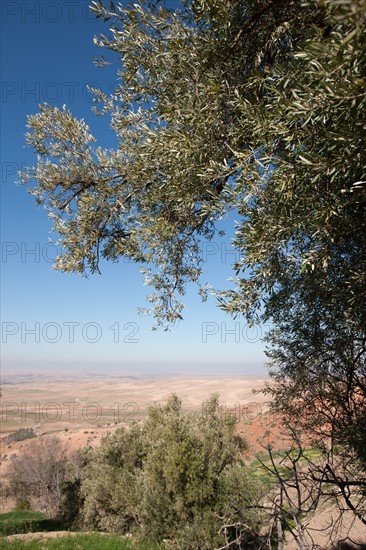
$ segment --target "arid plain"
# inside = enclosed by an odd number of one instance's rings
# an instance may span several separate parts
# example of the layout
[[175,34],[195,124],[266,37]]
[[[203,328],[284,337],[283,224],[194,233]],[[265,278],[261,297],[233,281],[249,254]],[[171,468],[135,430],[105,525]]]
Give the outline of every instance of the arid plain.
[[268,397],[260,393],[253,394],[253,390],[259,390],[265,385],[265,379],[241,377],[178,377],[149,379],[108,376],[102,377],[47,375],[8,375],[2,382],[1,434],[5,435],[19,428],[32,427],[40,434],[64,430],[76,430],[92,427],[96,428],[118,423],[128,423],[134,420],[140,420],[145,416],[149,405],[156,403],[164,404],[170,394],[175,393],[181,398],[185,409],[193,409],[200,406],[212,393],[218,393],[222,406],[234,411],[238,420],[262,414],[267,408]]

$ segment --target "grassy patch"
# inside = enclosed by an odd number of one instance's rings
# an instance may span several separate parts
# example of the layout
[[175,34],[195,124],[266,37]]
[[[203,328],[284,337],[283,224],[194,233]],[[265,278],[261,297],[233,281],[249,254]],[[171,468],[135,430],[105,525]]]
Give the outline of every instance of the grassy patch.
[[[265,466],[272,468],[271,460],[268,453],[260,453],[256,457],[248,466],[249,475],[259,480],[268,486],[276,482],[276,478],[267,470]],[[282,460],[286,457],[286,450],[281,450],[279,451],[274,451],[273,456],[278,469],[278,472],[286,478],[290,476],[290,471],[285,467],[286,462],[281,464]],[[306,465],[308,460],[315,462],[321,458],[321,452],[315,448],[310,448],[303,451],[306,458],[301,457],[299,461],[299,465]],[[295,449],[293,452],[290,452],[290,456],[294,458],[298,455]]]
[[0,535],[4,536],[8,535],[43,531],[54,531],[62,528],[61,523],[57,520],[47,518],[44,513],[29,511],[21,510],[23,511],[16,511],[0,515]]
[[25,541],[23,540],[6,540],[2,537],[15,534],[19,534],[58,531],[65,529],[61,522],[57,520],[47,518],[42,512],[26,511],[16,511],[0,515],[0,550],[9,548],[16,550],[34,550],[38,549],[43,550],[69,550],[73,549],[82,550],[97,550],[101,549],[110,550],[159,550],[159,547],[149,544],[145,546],[140,544],[136,545],[128,539],[118,535],[94,533],[82,533],[72,536],[62,536],[55,538],[42,538]]
[[96,533],[86,534],[80,534],[73,536],[68,536],[51,539],[35,540],[23,541],[19,540],[13,541],[5,541],[0,539],[0,550],[4,549],[25,550],[159,550],[158,548],[150,545],[146,546],[137,546],[127,539],[117,535],[105,535]]

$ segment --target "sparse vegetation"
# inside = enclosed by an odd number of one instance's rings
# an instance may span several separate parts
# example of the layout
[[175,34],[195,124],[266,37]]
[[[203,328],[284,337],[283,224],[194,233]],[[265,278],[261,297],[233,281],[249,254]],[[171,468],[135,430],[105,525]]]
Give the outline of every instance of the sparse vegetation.
[[32,428],[21,428],[16,431],[8,435],[5,440],[5,443],[11,443],[23,441],[28,439],[37,438],[36,434]]
[[30,442],[26,450],[18,455],[11,458],[7,475],[8,484],[7,493],[22,502],[26,501],[33,510],[45,512],[53,517],[57,516],[63,497],[63,485],[65,481],[67,460],[66,453],[66,447],[57,436],[42,436]]

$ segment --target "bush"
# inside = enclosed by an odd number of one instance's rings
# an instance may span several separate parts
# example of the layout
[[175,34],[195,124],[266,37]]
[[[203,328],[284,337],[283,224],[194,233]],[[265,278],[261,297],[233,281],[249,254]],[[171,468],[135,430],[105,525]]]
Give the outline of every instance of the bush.
[[52,531],[60,529],[61,525],[57,520],[48,519],[45,514],[39,512],[25,511],[16,511],[9,513],[0,515],[0,535],[5,536],[15,534],[19,534],[31,532]]
[[79,530],[80,526],[80,513],[79,513],[83,503],[83,499],[80,492],[81,486],[81,480],[82,474],[89,460],[91,449],[89,448],[84,448],[73,455],[72,459],[67,462],[64,473],[65,474],[62,489],[62,500],[58,511],[58,515],[68,529]]
[[[235,417],[220,407],[218,399],[215,395],[203,405],[202,410],[184,414],[180,400],[173,395],[165,406],[154,406],[149,409],[145,425],[134,424],[129,431],[123,428],[103,438],[100,448],[93,451],[82,476],[80,493],[83,499],[81,517],[85,527],[123,533],[132,532],[142,540],[153,540],[160,544],[165,540],[168,548],[203,549],[211,549],[237,537],[239,528],[244,545],[256,531],[257,515],[251,511],[251,504],[259,495],[259,485],[248,478],[241,456],[246,444],[243,438],[235,434]],[[220,529],[224,524],[237,524],[238,529]]]
[[7,444],[15,442],[19,442],[25,440],[35,438],[37,437],[33,429],[31,428],[21,428],[16,431],[8,435],[5,441]]

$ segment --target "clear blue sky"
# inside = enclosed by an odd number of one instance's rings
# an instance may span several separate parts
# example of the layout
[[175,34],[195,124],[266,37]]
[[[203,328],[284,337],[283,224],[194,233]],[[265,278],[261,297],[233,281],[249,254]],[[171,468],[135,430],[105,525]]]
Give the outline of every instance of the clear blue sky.
[[[100,372],[114,370],[122,374],[152,374],[175,373],[265,375],[263,345],[259,342],[260,330],[247,328],[243,319],[234,321],[218,309],[214,297],[202,304],[194,287],[188,291],[185,302],[187,306],[183,321],[170,333],[150,331],[152,320],[138,315],[136,307],[145,305],[145,296],[148,291],[136,266],[128,263],[102,264],[102,274],[88,278],[56,272],[51,266],[57,250],[48,240],[54,239],[46,213],[22,187],[15,185],[17,170],[35,161],[33,151],[23,148],[27,114],[36,114],[39,104],[44,102],[59,106],[66,104],[74,115],[85,119],[101,146],[113,147],[116,142],[105,118],[98,118],[91,112],[91,101],[86,86],[96,84],[105,90],[112,89],[116,81],[115,66],[98,70],[91,61],[99,52],[93,43],[93,35],[108,32],[107,24],[96,20],[88,10],[86,1],[7,1],[1,2],[1,178],[2,302],[2,365],[4,373],[21,367],[30,370],[64,368]],[[207,260],[205,280],[220,288],[227,287],[234,256],[230,248],[233,220],[226,220],[225,227],[229,230],[225,239],[203,247],[203,254]]]

